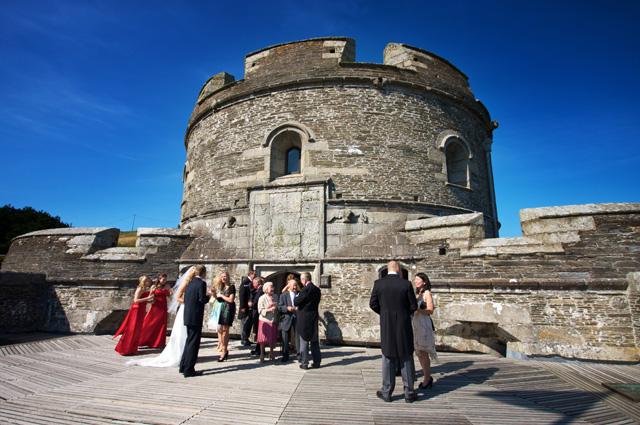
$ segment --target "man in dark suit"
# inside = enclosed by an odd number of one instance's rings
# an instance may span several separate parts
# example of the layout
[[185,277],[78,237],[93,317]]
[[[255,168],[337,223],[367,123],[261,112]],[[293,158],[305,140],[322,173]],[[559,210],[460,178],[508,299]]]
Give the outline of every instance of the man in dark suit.
[[413,359],[413,353],[414,349],[411,316],[417,309],[416,299],[411,283],[399,275],[400,267],[396,260],[388,263],[388,274],[384,278],[376,280],[373,287],[370,300],[370,308],[380,316],[380,327],[382,356],[383,360],[382,371],[383,382],[382,389],[376,392],[377,396],[387,402],[391,401],[391,396],[395,387],[395,371],[400,366],[404,387],[405,401],[409,403],[415,401],[414,380],[415,371]]
[[[281,362],[287,362],[289,359],[289,354],[290,334],[293,333],[294,341],[295,341],[296,312],[294,302],[297,292],[297,282],[294,280],[289,280],[287,284],[286,290],[280,295],[278,303],[279,319],[278,326],[281,332],[282,342],[282,357]],[[298,346],[298,342],[296,341],[295,345]]]
[[179,370],[185,377],[189,377],[201,375],[201,371],[195,371],[194,367],[197,360],[200,344],[203,324],[204,308],[209,301],[210,297],[207,293],[206,282],[203,280],[206,275],[206,268],[199,264],[196,268],[196,274],[187,287],[183,295],[184,307],[184,323],[187,328],[187,337],[185,347],[182,356]]
[[[250,310],[252,317],[252,330],[257,342],[258,324],[259,318],[258,305],[258,301],[260,297],[264,294],[263,289],[264,279],[261,277],[254,277],[252,288],[250,293],[251,297],[251,305]],[[256,343],[255,347],[252,349],[251,354],[256,355],[260,354],[260,346]]]
[[252,304],[251,299],[251,292],[253,279],[255,278],[255,271],[251,268],[247,275],[242,278],[239,290],[239,310],[238,317],[241,321],[241,342],[243,346],[247,346],[251,345],[249,338],[252,327],[252,314],[250,308]]
[[311,354],[313,359],[313,363],[312,367],[319,368],[321,361],[321,354],[319,344],[318,325],[319,317],[318,308],[321,297],[321,290],[311,282],[311,274],[305,271],[301,275],[301,281],[304,287],[295,299],[294,303],[297,308],[297,323],[296,330],[299,337],[299,354],[300,368],[304,369],[308,369],[309,365],[309,346],[311,349]]

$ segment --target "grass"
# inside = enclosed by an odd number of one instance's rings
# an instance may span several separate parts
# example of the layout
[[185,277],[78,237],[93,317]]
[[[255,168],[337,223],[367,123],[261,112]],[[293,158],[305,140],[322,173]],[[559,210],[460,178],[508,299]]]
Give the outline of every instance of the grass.
[[121,231],[119,235],[117,246],[120,247],[135,247],[137,238],[137,231],[133,231],[123,232]]

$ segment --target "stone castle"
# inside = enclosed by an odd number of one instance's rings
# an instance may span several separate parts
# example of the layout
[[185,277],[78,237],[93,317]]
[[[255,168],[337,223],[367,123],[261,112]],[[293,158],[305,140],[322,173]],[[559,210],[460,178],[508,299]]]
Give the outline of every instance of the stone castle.
[[0,280],[6,296],[0,300],[0,326],[9,329],[110,333],[127,312],[138,275],[177,271],[193,264],[205,264],[211,275],[222,268],[228,270],[236,284],[251,266],[281,288],[286,274],[309,271],[323,291],[321,334],[330,343],[376,344],[379,340],[377,316],[367,307],[371,287],[390,259],[399,260],[408,279],[421,270],[431,277],[436,305],[435,319],[440,349],[490,352],[514,357],[553,356],[582,359],[640,361],[640,204],[598,204],[521,210],[523,237],[499,239],[491,160],[492,133],[497,124],[469,89],[467,77],[447,60],[416,47],[391,42],[384,50],[384,64],[355,63],[355,42],[350,38],[331,37],[281,44],[246,55],[243,81],[224,72],[214,75],[204,84],[188,124],[185,139],[184,189],[180,229],[139,229],[136,248],[116,248],[119,230],[106,228],[51,229],[16,237],[2,265]]

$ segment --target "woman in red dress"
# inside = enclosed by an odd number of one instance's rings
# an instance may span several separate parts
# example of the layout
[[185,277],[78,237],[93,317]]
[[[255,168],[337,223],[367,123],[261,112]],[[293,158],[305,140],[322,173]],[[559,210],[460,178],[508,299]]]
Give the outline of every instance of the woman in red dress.
[[164,348],[166,343],[167,323],[168,318],[167,305],[167,297],[171,295],[172,291],[167,285],[167,275],[163,274],[159,276],[157,285],[151,289],[151,294],[155,297],[150,309],[144,318],[141,334],[139,342],[139,346],[145,346],[153,348]]
[[137,353],[139,340],[143,321],[146,310],[146,304],[154,299],[153,295],[150,295],[149,289],[152,283],[151,279],[147,275],[139,277],[139,284],[135,292],[133,303],[125,319],[120,327],[116,332],[114,336],[122,335],[114,350],[123,355],[129,355]]

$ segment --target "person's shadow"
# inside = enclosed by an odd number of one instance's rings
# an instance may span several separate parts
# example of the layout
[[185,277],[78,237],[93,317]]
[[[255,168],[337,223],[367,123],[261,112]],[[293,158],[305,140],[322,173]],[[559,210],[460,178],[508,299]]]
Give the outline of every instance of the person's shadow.
[[[488,368],[474,369],[467,372],[455,373],[449,374],[434,381],[433,387],[426,389],[416,389],[418,394],[418,400],[426,400],[446,394],[472,384],[481,384],[487,380],[496,373],[500,369],[493,367]],[[459,362],[463,364],[468,362]]]

